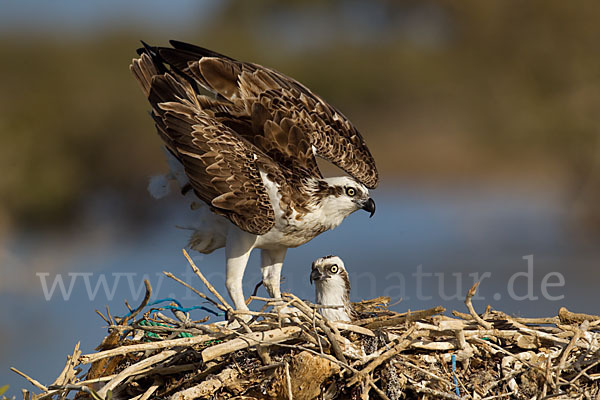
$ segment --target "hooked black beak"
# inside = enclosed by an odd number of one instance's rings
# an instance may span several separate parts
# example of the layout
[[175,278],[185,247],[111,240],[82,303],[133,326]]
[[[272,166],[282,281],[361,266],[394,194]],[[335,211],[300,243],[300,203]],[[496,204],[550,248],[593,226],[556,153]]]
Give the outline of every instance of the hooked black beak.
[[370,198],[363,204],[362,209],[368,212],[370,212],[370,216],[371,218],[374,214],[376,209],[376,207],[375,203],[372,198]]
[[311,273],[310,276],[310,283],[313,284],[313,281],[319,280],[323,278],[323,276],[317,268],[314,268]]

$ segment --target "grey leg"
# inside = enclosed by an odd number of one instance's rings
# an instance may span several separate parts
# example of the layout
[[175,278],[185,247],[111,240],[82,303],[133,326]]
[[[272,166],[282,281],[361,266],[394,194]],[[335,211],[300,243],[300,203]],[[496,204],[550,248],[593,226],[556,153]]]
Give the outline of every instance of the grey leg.
[[226,286],[230,296],[234,304],[235,309],[242,310],[248,310],[242,288],[242,280],[248,259],[256,241],[257,236],[243,231],[236,227],[229,230],[227,237],[226,252],[227,265],[226,272]]
[[280,283],[281,273],[283,262],[288,248],[282,248],[274,250],[269,250],[263,249],[261,252],[261,258],[263,282],[270,296],[274,298],[281,298]]

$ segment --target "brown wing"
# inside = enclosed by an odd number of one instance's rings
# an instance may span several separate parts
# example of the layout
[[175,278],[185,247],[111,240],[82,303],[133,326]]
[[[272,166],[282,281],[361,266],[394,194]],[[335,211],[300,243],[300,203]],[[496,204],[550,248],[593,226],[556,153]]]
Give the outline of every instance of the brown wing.
[[312,152],[313,145],[317,154],[338,166],[371,189],[378,185],[378,174],[374,159],[359,132],[344,115],[300,83],[276,71],[255,64],[240,62],[228,57],[203,48],[181,42],[171,41],[172,48],[155,48],[157,53],[172,67],[205,89],[216,94],[220,101],[228,101],[235,110],[231,113],[214,113],[216,118],[250,140],[278,162],[292,169],[301,169],[314,175],[321,176]]
[[[281,182],[285,181],[278,167],[273,160],[230,128],[209,115],[226,106],[217,101],[199,95],[191,82],[175,72],[160,71],[164,67],[150,53],[143,53],[139,59],[133,59],[131,70],[139,81],[153,108],[152,114],[158,131],[166,146],[182,163],[197,196],[209,204],[215,212],[225,216],[242,229],[255,234],[263,234],[269,231],[274,223],[274,212],[260,175],[259,169],[266,171],[270,177]],[[210,110],[209,114],[205,113],[204,109]]]

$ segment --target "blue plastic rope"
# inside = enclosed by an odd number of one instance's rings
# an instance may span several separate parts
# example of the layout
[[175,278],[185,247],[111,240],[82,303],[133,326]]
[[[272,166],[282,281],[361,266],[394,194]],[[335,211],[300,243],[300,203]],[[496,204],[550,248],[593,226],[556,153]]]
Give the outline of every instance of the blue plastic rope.
[[159,304],[165,302],[170,301],[176,303],[178,307],[183,307],[181,303],[177,300],[173,298],[168,297],[166,298],[158,299],[153,302],[148,304],[147,306],[151,306]]
[[[196,306],[185,308],[182,305],[179,301],[173,298],[168,297],[166,298],[158,299],[150,303],[146,306],[152,306],[160,304],[166,302],[174,302],[178,306],[167,305],[162,307],[162,308],[180,311],[183,312],[188,312],[197,309],[205,311],[210,313],[216,316],[223,316],[226,314],[217,312],[210,308],[203,306]],[[133,311],[132,310],[122,318],[126,318],[131,315],[132,315]]]
[[456,371],[456,355],[454,354],[452,354],[451,358],[452,366],[452,370],[453,382],[454,380],[456,394],[460,397],[460,392],[458,384],[458,381],[455,373]]
[[162,308],[175,310],[185,312],[189,312],[189,311],[197,309],[205,311],[210,313],[216,316],[222,316],[226,315],[224,313],[220,313],[213,310],[204,306],[194,306],[186,308],[182,307],[167,305],[168,306],[163,306]]

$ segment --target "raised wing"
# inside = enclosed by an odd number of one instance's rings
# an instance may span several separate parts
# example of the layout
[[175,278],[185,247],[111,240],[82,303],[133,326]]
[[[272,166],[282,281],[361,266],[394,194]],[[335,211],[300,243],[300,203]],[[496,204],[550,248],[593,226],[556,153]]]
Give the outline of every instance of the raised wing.
[[232,112],[214,113],[214,117],[248,139],[275,160],[293,170],[300,169],[313,175],[320,176],[313,152],[338,166],[370,188],[376,187],[379,179],[375,162],[361,135],[344,115],[300,83],[278,72],[256,64],[240,62],[228,57],[200,47],[181,42],[171,41],[172,48],[153,48],[172,68],[203,88],[217,95],[217,100],[231,105]]
[[242,229],[255,234],[263,234],[269,231],[274,223],[274,212],[258,169],[268,172],[271,179],[284,181],[277,164],[254,145],[242,137],[229,127],[214,119],[210,114],[206,114],[203,110],[207,109],[214,113],[222,106],[219,102],[199,95],[193,84],[182,75],[164,70],[164,66],[149,53],[144,52],[139,59],[134,59],[130,68],[140,83],[152,106],[152,115],[159,133],[168,148],[182,163],[197,196],[209,204],[215,212],[225,216]]

